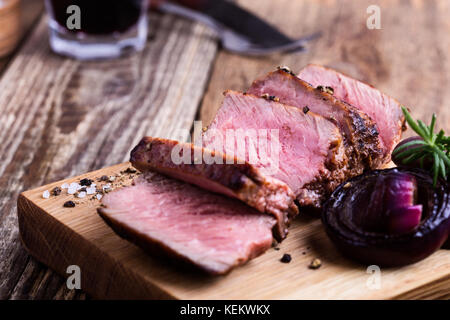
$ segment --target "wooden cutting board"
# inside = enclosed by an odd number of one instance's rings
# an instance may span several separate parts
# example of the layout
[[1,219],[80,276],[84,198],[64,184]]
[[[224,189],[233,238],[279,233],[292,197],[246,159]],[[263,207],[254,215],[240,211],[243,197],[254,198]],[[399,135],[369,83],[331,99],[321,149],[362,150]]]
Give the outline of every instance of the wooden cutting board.
[[[177,268],[173,265],[144,253],[141,249],[117,236],[96,213],[100,201],[90,195],[80,200],[64,191],[59,195],[44,199],[43,192],[65,183],[78,182],[83,178],[93,179],[99,188],[108,182],[97,181],[102,176],[120,176],[111,184],[113,189],[130,183],[135,174],[121,173],[129,167],[130,163],[124,163],[47,185],[21,194],[18,201],[18,209],[20,233],[23,244],[32,255],[64,276],[70,276],[66,271],[69,265],[79,265],[81,272],[81,288],[96,298],[123,299],[143,299],[164,298],[187,299],[383,299],[406,298],[450,298],[450,250],[440,250],[421,262],[401,268],[380,269],[380,282],[373,282],[375,276],[367,271],[368,266],[354,263],[342,257],[336,250],[325,234],[319,220],[303,215],[294,222],[287,239],[279,246],[280,250],[270,249],[263,255],[225,276],[213,277]],[[314,257],[322,260],[322,266],[314,271],[307,266]],[[291,253],[292,261],[286,264],[279,261],[284,253]],[[69,200],[76,202],[75,208],[66,208],[62,205]]]
[[[169,16],[151,15],[152,39],[145,53],[116,61],[81,63],[54,56],[49,51],[45,20],[41,22],[9,65],[0,84],[3,121],[0,132],[2,138],[0,174],[1,234],[4,247],[0,249],[0,267],[9,272],[0,273],[0,298],[69,299],[84,297],[78,290],[70,290],[46,268],[29,258],[18,243],[17,236],[15,201],[20,191],[123,161],[131,147],[145,134],[176,139],[177,129],[190,128],[195,113],[206,124],[211,120],[222,99],[220,92],[227,89],[243,90],[256,78],[280,65],[289,65],[295,72],[308,63],[324,64],[370,83],[410,107],[414,117],[429,122],[432,111],[438,113],[438,126],[450,131],[449,51],[450,44],[449,29],[450,2],[446,0],[429,1],[369,0],[237,0],[240,4],[262,16],[293,38],[319,31],[324,32],[321,38],[308,44],[308,52],[275,54],[265,57],[245,57],[221,51],[215,56],[216,42],[203,27]],[[320,222],[302,216],[296,221],[280,251],[271,250],[261,257],[221,278],[206,278],[178,272],[141,253],[139,249],[115,236],[95,214],[96,202],[87,200],[73,209],[62,208],[65,196],[45,200],[41,198],[43,190],[50,189],[50,185],[20,195],[19,214],[22,238],[33,255],[65,276],[68,264],[79,264],[82,269],[82,288],[96,297],[113,297],[240,298],[392,298],[449,297],[448,257],[445,252],[438,252],[426,260],[402,269],[382,270],[381,290],[368,290],[366,266],[354,264],[340,257],[321,230]],[[366,27],[367,7],[378,4],[381,9],[381,30],[370,30]],[[314,256],[321,258],[324,264],[318,271],[306,268]],[[278,260],[286,251],[294,257],[290,264],[279,264]],[[205,96],[203,90],[205,78],[210,80]],[[122,170],[114,167],[95,174]],[[201,110],[196,110],[198,101],[203,101]],[[213,60],[212,73],[207,77]]]

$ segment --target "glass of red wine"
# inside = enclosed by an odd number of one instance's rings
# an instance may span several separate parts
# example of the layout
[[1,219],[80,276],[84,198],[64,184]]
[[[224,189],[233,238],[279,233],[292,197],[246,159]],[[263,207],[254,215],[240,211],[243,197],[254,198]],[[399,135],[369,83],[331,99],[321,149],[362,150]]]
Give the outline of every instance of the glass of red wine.
[[92,59],[113,58],[129,52],[142,50],[145,45],[147,34],[147,14],[148,0],[46,0],[46,7],[49,14],[50,47],[57,53],[83,60]]

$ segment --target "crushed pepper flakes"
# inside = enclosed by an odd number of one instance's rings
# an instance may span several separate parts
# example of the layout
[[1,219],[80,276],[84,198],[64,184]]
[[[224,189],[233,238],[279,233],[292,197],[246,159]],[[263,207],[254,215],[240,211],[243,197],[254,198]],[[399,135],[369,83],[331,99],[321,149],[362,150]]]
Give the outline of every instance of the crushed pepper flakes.
[[57,187],[55,187],[51,190],[51,194],[54,196],[56,196],[60,195],[62,191],[61,188]]
[[321,267],[322,263],[320,259],[316,258],[314,259],[313,259],[308,267],[310,269],[317,269]]

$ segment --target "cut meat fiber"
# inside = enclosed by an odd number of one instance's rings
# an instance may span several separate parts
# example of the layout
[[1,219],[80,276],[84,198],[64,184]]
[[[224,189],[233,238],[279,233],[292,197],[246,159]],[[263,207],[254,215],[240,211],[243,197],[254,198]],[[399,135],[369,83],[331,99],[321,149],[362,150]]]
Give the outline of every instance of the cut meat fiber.
[[203,143],[204,147],[231,155],[235,154],[260,169],[262,173],[271,176],[284,182],[292,189],[300,205],[320,208],[321,204],[337,185],[341,183],[349,174],[348,160],[346,154],[342,136],[337,126],[330,121],[309,111],[305,113],[303,110],[249,94],[227,91],[222,106],[218,111],[214,120],[203,134]]
[[249,207],[238,200],[209,192],[192,185],[166,177],[157,173],[148,172],[135,179],[134,185],[117,190],[107,194],[102,198],[102,206],[98,211],[100,215],[115,232],[152,254],[162,254],[184,261],[212,274],[225,274],[235,267],[242,264],[266,251],[272,244],[272,229],[276,222],[274,218]]
[[222,194],[242,201],[261,212],[274,216],[277,222],[273,231],[275,237],[279,242],[286,237],[290,220],[298,214],[298,208],[294,202],[295,196],[291,189],[284,183],[276,179],[263,174],[259,169],[249,163],[235,157],[230,157],[225,154],[194,146],[193,144],[158,138],[144,137],[132,151],[130,160],[134,167],[143,172],[150,171],[155,171],[163,174],[198,186],[206,190]]
[[297,76],[315,86],[328,86],[334,88],[334,96],[339,99],[346,102],[363,111],[373,119],[377,125],[381,140],[384,159],[385,163],[390,161],[392,151],[401,138],[402,131],[406,129],[404,125],[405,121],[399,102],[369,85],[338,72],[332,69],[317,65],[311,64],[303,68]]
[[275,97],[281,102],[301,109],[310,110],[322,116],[336,124],[340,129],[343,136],[350,169],[348,178],[361,174],[364,170],[369,169],[377,168],[383,163],[383,156],[377,128],[375,124],[366,113],[339,100],[323,87],[317,89],[297,77],[288,69],[279,68],[278,70],[270,73],[254,82],[247,92],[259,96],[267,95]]

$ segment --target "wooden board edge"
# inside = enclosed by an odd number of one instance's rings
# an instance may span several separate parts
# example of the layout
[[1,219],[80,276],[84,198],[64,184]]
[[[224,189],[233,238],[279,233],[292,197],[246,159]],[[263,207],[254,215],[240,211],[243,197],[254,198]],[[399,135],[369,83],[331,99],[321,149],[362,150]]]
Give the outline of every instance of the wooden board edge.
[[450,300],[450,274],[444,277],[414,288],[408,291],[396,296],[391,299],[393,300]]
[[[81,273],[81,289],[97,299],[117,299],[124,300],[135,299],[139,300],[148,299],[177,299],[174,296],[145,280],[135,272],[126,270],[122,264],[103,252],[93,244],[48,214],[41,208],[32,202],[22,193],[19,197],[17,202],[20,239],[24,247],[32,256],[52,269],[65,278],[69,276],[66,272],[68,265],[76,265],[80,267]],[[66,248],[68,249],[57,253],[52,248]],[[41,232],[43,224],[49,232],[45,234]]]

